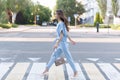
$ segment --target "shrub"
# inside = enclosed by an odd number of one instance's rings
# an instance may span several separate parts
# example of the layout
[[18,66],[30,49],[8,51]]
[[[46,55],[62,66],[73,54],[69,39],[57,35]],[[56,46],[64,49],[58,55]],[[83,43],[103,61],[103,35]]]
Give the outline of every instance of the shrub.
[[8,29],[13,27],[14,28],[15,28],[19,25],[13,24],[0,24],[0,27]]
[[12,24],[13,29],[14,28],[17,28],[19,26],[16,24]]
[[112,25],[111,28],[113,29],[120,30],[120,25]]
[[83,24],[79,25],[79,27],[94,27],[94,25],[92,24]]
[[8,29],[11,28],[11,25],[5,24],[0,24],[0,27]]
[[[97,27],[93,25],[95,24],[82,24],[78,26],[81,27]],[[108,28],[108,24],[100,24],[99,27],[102,28]],[[109,27],[110,29],[112,25],[109,25]]]
[[100,28],[109,28],[107,27],[111,28],[111,25],[105,24],[100,24],[100,26],[99,24]]

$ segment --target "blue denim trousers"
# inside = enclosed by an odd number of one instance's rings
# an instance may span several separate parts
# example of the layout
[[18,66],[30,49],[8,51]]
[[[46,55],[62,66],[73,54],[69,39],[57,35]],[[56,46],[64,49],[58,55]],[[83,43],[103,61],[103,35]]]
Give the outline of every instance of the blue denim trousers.
[[76,72],[77,71],[74,63],[73,59],[69,50],[69,47],[67,42],[60,42],[58,48],[54,50],[48,63],[46,68],[49,70],[51,66],[52,66],[56,59],[60,57],[63,52],[67,60],[74,72]]

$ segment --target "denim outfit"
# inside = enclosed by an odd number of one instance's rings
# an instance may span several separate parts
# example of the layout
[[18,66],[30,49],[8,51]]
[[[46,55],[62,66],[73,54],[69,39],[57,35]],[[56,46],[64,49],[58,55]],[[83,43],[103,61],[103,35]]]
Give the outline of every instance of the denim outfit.
[[49,69],[55,61],[56,59],[60,57],[63,52],[65,56],[66,57],[68,62],[72,68],[75,73],[77,71],[72,57],[68,47],[67,38],[67,31],[64,23],[63,22],[59,22],[57,25],[57,30],[56,28],[57,34],[57,36],[56,40],[60,38],[60,34],[62,30],[63,34],[63,37],[60,43],[59,44],[58,48],[56,49],[55,50],[52,54],[52,55],[49,62],[48,61],[47,68]]

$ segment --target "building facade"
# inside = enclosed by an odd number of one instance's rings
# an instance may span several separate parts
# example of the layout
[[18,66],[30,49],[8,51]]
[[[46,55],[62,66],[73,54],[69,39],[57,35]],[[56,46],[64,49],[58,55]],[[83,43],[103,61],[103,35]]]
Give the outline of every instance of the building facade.
[[120,17],[120,0],[118,0],[119,6],[119,10],[117,15]]
[[83,22],[89,24],[93,24],[94,22],[94,18],[97,12],[101,12],[100,11],[98,4],[96,0],[79,0],[77,1],[81,2],[82,6],[83,4],[86,11],[81,17],[82,19],[83,17],[85,21]]

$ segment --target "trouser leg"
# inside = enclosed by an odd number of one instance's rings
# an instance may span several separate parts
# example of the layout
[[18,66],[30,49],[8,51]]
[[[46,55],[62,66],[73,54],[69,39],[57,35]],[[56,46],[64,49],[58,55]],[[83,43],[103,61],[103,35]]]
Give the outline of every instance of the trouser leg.
[[74,72],[78,71],[77,70],[76,68],[72,57],[67,45],[66,44],[62,44],[62,49],[64,53],[66,58],[67,58],[67,60]]
[[62,50],[59,48],[57,48],[52,54],[52,55],[46,67],[49,71],[50,68],[58,57],[62,54]]

